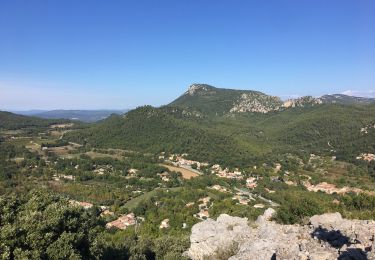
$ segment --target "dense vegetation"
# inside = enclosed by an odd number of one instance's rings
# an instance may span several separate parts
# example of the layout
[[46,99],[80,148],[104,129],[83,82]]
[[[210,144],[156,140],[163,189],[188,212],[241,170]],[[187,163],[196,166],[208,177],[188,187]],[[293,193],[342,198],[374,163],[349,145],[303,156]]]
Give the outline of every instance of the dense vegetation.
[[20,196],[0,196],[0,258],[5,259],[131,259],[173,259],[180,258],[182,252],[188,246],[186,236],[165,236],[160,238],[152,239],[151,232],[144,232],[140,238],[133,228],[125,231],[115,233],[105,230],[103,220],[99,217],[97,208],[87,210],[70,204],[66,198],[52,194],[45,190],[35,190]]
[[168,107],[160,108],[142,107],[130,112],[124,117],[114,116],[92,127],[79,132],[70,133],[65,137],[69,140],[95,147],[111,147],[148,152],[188,153],[193,159],[220,163],[232,166],[254,165],[259,159],[287,152],[303,155],[314,153],[336,156],[342,160],[355,161],[355,157],[362,153],[373,153],[375,149],[373,141],[375,137],[375,128],[365,134],[360,131],[363,126],[375,124],[375,105],[359,106],[331,105],[322,105],[307,108],[298,108],[264,114],[256,113],[241,114],[229,117],[198,117],[193,115],[181,117],[181,109],[176,108],[173,113]]
[[[68,140],[84,144],[92,147],[113,148],[117,148],[147,152],[158,153],[165,151],[172,153],[184,153],[193,154],[195,158],[199,158],[203,161],[216,161],[231,160],[231,158],[238,157],[241,153],[241,144],[236,142],[232,137],[223,135],[219,132],[199,126],[204,123],[202,119],[187,120],[179,118],[182,114],[169,113],[162,109],[158,109],[150,107],[142,107],[127,113],[124,117],[114,115],[102,122],[92,127],[79,132],[73,132],[66,135]],[[225,153],[226,157],[222,157]]]

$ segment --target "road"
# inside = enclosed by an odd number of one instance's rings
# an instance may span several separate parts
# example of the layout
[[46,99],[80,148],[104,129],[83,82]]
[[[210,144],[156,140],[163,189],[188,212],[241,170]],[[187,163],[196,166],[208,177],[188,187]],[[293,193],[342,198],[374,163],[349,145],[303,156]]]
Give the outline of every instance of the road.
[[263,201],[268,203],[273,207],[279,207],[280,205],[270,200],[265,198],[260,195],[251,193],[249,190],[243,189],[235,188],[235,190],[243,193],[247,195],[252,198],[258,198]]

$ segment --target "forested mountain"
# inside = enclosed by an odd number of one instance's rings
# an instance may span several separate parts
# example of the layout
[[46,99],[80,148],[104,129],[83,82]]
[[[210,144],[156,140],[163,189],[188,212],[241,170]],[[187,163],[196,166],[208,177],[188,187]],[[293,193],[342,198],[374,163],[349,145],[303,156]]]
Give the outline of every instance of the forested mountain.
[[305,96],[293,99],[289,99],[283,102],[279,97],[268,95],[258,91],[246,90],[223,89],[214,87],[206,84],[192,84],[185,93],[168,105],[197,111],[209,115],[215,115],[219,116],[231,114],[235,114],[249,112],[255,112],[266,113],[274,111],[284,110],[289,108],[300,107],[308,107],[323,104],[342,104],[346,105],[365,104],[375,104],[375,99],[370,98],[356,97],[339,94],[329,95],[325,95],[319,98],[315,98],[311,96]]
[[[353,160],[361,153],[375,152],[375,131],[372,127],[375,123],[375,104],[366,105],[362,104],[322,104],[312,97],[305,97],[295,101],[293,105],[275,110],[270,107],[281,105],[281,101],[277,98],[267,96],[259,92],[242,92],[237,90],[219,89],[206,85],[192,85],[187,92],[169,105],[159,108],[154,108],[149,106],[141,107],[129,112],[124,116],[113,116],[86,129],[69,133],[65,136],[68,140],[88,145],[92,147],[113,147],[132,150],[155,152],[188,153],[192,158],[202,161],[219,162],[231,165],[237,165],[251,164],[259,157],[267,157],[289,152],[307,155],[313,153],[338,156],[346,160]],[[257,103],[264,108],[268,103],[270,110],[266,113],[261,109],[257,112],[232,113],[230,107],[234,99],[244,94],[256,96]],[[362,131],[366,126],[371,126],[368,131]]]
[[53,124],[58,123],[68,122],[68,120],[51,120],[43,119],[36,117],[19,115],[8,112],[2,111],[0,111],[0,129],[13,130],[19,129],[27,127],[45,127]]
[[248,90],[238,90],[217,88],[206,84],[192,84],[184,94],[168,105],[194,109],[207,114],[222,115],[232,112],[268,112],[277,109],[282,105],[282,101],[277,97],[267,95],[261,92]]
[[236,142],[231,136],[223,135],[219,131],[205,127],[204,119],[196,116],[184,113],[183,109],[166,107],[162,108],[156,108],[149,106],[141,107],[129,112],[125,116],[114,115],[103,121],[93,126],[82,131],[78,131],[67,134],[66,138],[72,141],[88,145],[93,147],[114,148],[152,152],[161,152],[165,151],[179,153],[189,153],[193,154],[197,157],[213,160],[222,160],[224,153],[228,158],[238,155],[241,150],[241,144]]

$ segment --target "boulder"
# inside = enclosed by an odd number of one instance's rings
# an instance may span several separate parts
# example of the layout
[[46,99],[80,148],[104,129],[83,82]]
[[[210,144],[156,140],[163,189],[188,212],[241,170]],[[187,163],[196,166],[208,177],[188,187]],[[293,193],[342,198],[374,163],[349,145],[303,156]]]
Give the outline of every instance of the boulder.
[[344,220],[339,213],[330,213],[311,217],[308,225],[281,225],[270,220],[275,213],[274,209],[268,209],[249,227],[247,218],[232,217],[225,214],[221,215],[215,220],[209,219],[197,224],[192,227],[191,244],[187,254],[192,260],[213,259],[245,260],[272,259],[324,260],[331,259],[375,259],[375,243],[374,239],[375,231],[375,221]]

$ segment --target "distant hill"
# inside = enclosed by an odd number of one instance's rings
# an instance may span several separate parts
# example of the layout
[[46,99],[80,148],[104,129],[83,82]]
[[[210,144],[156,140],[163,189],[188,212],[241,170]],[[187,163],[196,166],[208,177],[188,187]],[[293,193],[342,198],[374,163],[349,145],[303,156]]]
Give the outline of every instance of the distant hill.
[[341,94],[333,94],[331,95],[325,95],[320,98],[323,102],[324,103],[346,104],[370,104],[375,103],[375,98],[356,97],[352,96],[345,95]]
[[76,120],[84,122],[95,122],[104,119],[108,117],[112,114],[123,114],[129,110],[62,110],[40,111],[36,110],[34,111],[25,111],[17,112],[18,114],[29,115],[47,119],[63,119]]
[[27,128],[34,127],[46,127],[50,125],[60,123],[65,123],[69,121],[67,120],[54,120],[42,119],[37,117],[27,116],[15,114],[10,112],[0,111],[0,129],[13,130],[21,129],[24,128],[29,127]]

